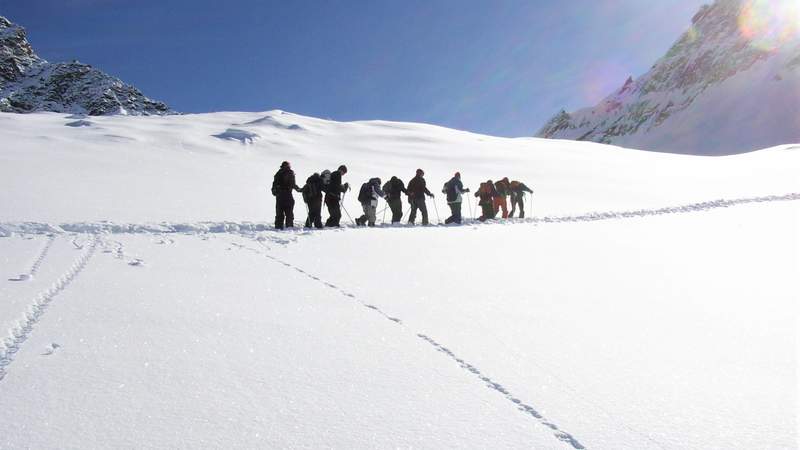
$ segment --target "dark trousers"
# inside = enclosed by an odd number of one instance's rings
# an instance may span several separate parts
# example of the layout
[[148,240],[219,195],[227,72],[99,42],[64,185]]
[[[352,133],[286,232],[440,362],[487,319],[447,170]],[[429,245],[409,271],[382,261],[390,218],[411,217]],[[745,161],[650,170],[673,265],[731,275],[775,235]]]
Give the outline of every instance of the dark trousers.
[[276,229],[291,228],[293,227],[294,215],[293,216],[294,200],[291,191],[285,190],[277,191],[276,198],[276,210],[275,227]]
[[321,217],[322,201],[323,199],[321,195],[319,198],[310,199],[307,204],[309,212],[305,225],[306,228],[310,228],[313,226],[317,228],[323,228]]
[[511,211],[509,217],[513,218],[516,210],[516,207],[518,204],[520,213],[519,218],[525,218],[524,203],[524,197],[521,195],[517,195],[511,194]]
[[496,218],[496,213],[494,205],[491,201],[486,201],[488,202],[481,203],[482,215],[478,220],[482,221]]
[[327,207],[329,213],[329,217],[326,221],[325,224],[326,227],[340,227],[341,211],[340,201],[338,197],[326,193],[325,199],[325,203]]
[[414,224],[416,217],[417,210],[421,211],[422,217],[422,225],[429,225],[428,213],[424,196],[422,197],[410,200],[411,208],[409,219],[409,224]]
[[451,212],[451,216],[445,220],[445,224],[455,223],[460,224],[462,223],[462,217],[461,212],[462,202],[457,202],[455,203],[450,203],[448,204],[450,208]]
[[390,207],[392,214],[392,223],[399,223],[401,220],[403,215],[402,206],[402,200],[399,198],[395,199],[388,200],[389,209]]

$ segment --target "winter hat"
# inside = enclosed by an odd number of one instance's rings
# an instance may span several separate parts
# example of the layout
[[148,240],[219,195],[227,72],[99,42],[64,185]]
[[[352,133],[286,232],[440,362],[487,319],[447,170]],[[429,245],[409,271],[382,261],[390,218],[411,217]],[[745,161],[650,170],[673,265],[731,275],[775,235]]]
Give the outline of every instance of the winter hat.
[[457,178],[460,178],[461,175],[460,172],[456,172],[454,176]]
[[290,167],[290,163],[287,161],[283,161],[280,167],[283,168],[288,168]]
[[424,171],[421,169],[417,169],[416,171],[416,175],[419,176],[424,176]]
[[344,165],[340,165],[338,169],[339,172],[346,173],[347,171],[347,167]]

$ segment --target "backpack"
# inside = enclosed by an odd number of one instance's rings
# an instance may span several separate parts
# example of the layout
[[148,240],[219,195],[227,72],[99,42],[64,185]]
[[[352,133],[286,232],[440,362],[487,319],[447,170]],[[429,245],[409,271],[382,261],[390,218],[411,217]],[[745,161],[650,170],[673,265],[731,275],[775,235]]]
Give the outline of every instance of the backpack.
[[388,180],[384,185],[382,189],[387,197],[392,193],[392,184],[393,186],[392,180]]
[[361,203],[367,203],[371,202],[373,198],[372,195],[372,187],[371,183],[367,182],[362,185],[358,197],[358,201]]
[[313,199],[318,198],[321,194],[321,179],[319,173],[315,173],[307,179],[305,186],[302,189],[302,194],[304,202],[309,203]]
[[320,175],[321,181],[321,190],[327,194],[331,179],[331,171],[326,169],[322,171]]
[[521,183],[518,181],[511,181],[510,185],[510,189],[513,191],[519,191],[521,187]]

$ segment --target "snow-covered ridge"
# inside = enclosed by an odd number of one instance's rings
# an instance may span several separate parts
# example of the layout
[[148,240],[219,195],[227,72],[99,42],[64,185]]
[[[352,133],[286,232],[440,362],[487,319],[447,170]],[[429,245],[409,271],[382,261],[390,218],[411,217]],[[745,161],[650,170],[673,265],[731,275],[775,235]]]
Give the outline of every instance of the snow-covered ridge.
[[748,34],[748,30],[759,27],[767,14],[780,15],[782,2],[754,2],[750,0],[716,0],[713,4],[704,6],[693,18],[691,27],[647,73],[636,79],[628,78],[622,87],[595,106],[570,113],[562,110],[542,127],[536,136],[549,138],[584,140],[638,148],[683,153],[708,154],[734,154],[766,147],[800,141],[796,95],[800,86],[800,42],[795,34],[774,43],[774,47],[759,45],[758,29]]
[[38,56],[30,46],[23,28],[0,16],[0,111],[22,113],[45,111],[94,115],[124,114],[133,115],[158,115],[171,113],[170,108],[163,103],[147,98],[136,88],[89,65],[75,61],[67,63],[49,63]]

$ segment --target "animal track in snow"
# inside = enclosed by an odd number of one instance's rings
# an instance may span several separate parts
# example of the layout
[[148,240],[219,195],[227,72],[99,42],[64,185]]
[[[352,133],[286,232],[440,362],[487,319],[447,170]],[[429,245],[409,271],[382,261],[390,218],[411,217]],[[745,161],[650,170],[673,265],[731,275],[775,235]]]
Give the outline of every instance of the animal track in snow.
[[[526,414],[550,430],[557,439],[570,445],[577,450],[586,449],[575,437],[560,428],[555,424],[547,419],[536,409],[515,396],[505,387],[483,373],[480,369],[458,357],[453,352],[425,334],[417,333],[416,336],[435,348],[436,350],[445,354],[457,363],[461,368],[475,376],[486,386],[502,395],[520,411]],[[325,286],[336,291],[340,294],[355,301],[365,308],[379,313],[386,319],[396,324],[403,326],[402,320],[387,314],[376,305],[364,302],[351,293],[330,283],[313,276],[309,273],[270,254],[269,249],[262,241],[256,241],[266,248],[268,252],[264,252],[236,243],[232,244],[238,248],[262,255],[286,267],[293,268],[302,273],[307,277],[319,282]]]
[[93,236],[86,247],[74,262],[72,266],[47,289],[39,294],[33,301],[23,316],[14,327],[9,330],[9,335],[0,342],[0,382],[4,378],[7,372],[7,367],[13,362],[13,358],[30,335],[34,328],[55,298],[62,292],[79,276],[93,256],[99,241],[99,236]]

